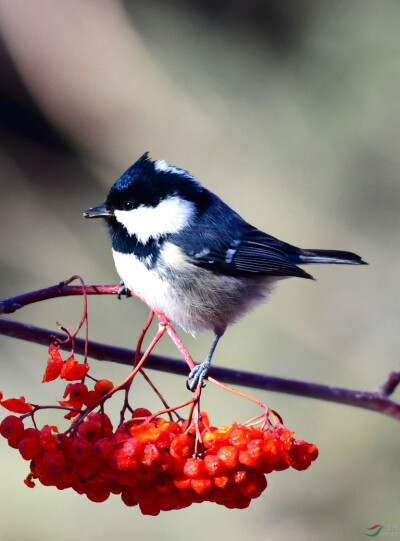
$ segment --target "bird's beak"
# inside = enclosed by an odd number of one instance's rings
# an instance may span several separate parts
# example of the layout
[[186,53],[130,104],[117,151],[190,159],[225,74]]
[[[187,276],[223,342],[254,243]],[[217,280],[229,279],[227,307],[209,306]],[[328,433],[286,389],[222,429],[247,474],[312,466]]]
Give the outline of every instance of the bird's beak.
[[83,217],[87,218],[91,218],[106,217],[113,216],[113,212],[106,209],[107,208],[103,205],[99,205],[101,206],[94,207],[87,210],[83,213]]

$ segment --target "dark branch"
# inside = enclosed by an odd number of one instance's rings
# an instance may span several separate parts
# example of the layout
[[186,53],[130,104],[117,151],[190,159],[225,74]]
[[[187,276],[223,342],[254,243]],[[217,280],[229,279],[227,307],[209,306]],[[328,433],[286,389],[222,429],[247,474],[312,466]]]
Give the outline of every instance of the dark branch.
[[[35,291],[0,301],[0,314],[12,313],[21,308],[27,305],[49,299],[67,296],[80,296],[83,294],[83,290],[82,286],[68,286],[67,284],[71,279],[65,282],[61,282],[57,285],[47,288]],[[92,286],[85,286],[85,291],[87,295],[102,295],[106,294],[113,295],[117,294],[120,288],[119,285],[96,285]]]
[[[334,402],[354,406],[379,412],[395,418],[400,419],[400,405],[383,396],[378,392],[366,392],[362,391],[269,376],[256,373],[240,371],[213,366],[210,375],[226,383],[277,392]],[[0,319],[0,334],[48,346],[54,336],[61,339],[66,338],[63,334],[17,322]],[[132,366],[135,351],[93,342],[89,342],[88,353],[90,357],[100,361],[109,361]],[[146,364],[146,368],[167,372],[187,377],[188,368],[185,362],[157,355],[151,354]],[[81,339],[76,339],[75,348],[76,353],[84,353],[85,341]],[[69,344],[64,348],[69,350]],[[115,286],[116,291],[119,286]]]

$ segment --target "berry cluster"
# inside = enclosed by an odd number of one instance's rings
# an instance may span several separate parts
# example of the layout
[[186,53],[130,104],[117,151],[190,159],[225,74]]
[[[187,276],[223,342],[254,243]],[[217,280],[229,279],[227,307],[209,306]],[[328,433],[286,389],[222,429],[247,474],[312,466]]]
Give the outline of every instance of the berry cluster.
[[[83,420],[74,424],[68,432],[60,435],[55,427],[46,426],[41,429],[25,428],[22,420],[14,415],[7,416],[0,425],[0,434],[8,439],[9,446],[18,449],[24,459],[31,461],[31,471],[25,482],[32,487],[36,478],[45,486],[55,486],[60,490],[70,488],[96,502],[103,502],[112,494],[118,494],[127,506],[139,506],[143,514],[156,515],[161,511],[184,508],[194,503],[210,501],[232,508],[244,508],[264,491],[267,485],[265,474],[291,467],[303,471],[317,458],[318,450],[314,445],[293,438],[293,434],[281,423],[259,427],[236,424],[219,428],[210,426],[206,413],[196,423],[185,421],[176,422],[159,417],[152,417],[148,410],[140,408],[134,411],[130,420],[122,424],[114,431],[110,420],[103,412],[91,413]],[[85,389],[74,388],[68,399],[82,400],[81,390],[86,397]]]

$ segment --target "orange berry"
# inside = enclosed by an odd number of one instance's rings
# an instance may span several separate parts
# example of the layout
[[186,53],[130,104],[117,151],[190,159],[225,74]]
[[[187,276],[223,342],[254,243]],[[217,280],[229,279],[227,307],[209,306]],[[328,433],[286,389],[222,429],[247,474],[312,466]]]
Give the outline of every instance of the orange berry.
[[94,388],[95,393],[97,394],[99,398],[106,395],[106,394],[114,388],[114,386],[112,382],[106,379],[101,379],[96,382]]
[[237,464],[239,453],[238,449],[233,446],[226,446],[220,448],[217,453],[219,459],[225,469],[234,469]]
[[196,493],[201,495],[211,491],[213,485],[211,479],[208,477],[205,477],[201,478],[191,479],[191,487]]
[[191,479],[184,474],[183,473],[179,473],[173,477],[173,482],[175,487],[179,490],[186,490],[190,488],[191,486]]
[[204,463],[206,468],[209,475],[216,475],[216,474],[221,472],[222,468],[222,466],[221,462],[218,457],[219,456],[213,455],[206,455],[204,459]]
[[192,454],[194,445],[194,438],[191,437],[183,433],[182,435],[175,437],[171,443],[170,448],[170,453],[174,458],[187,457]]
[[203,476],[206,471],[204,461],[200,458],[193,457],[187,459],[183,468],[183,472],[187,477],[194,478],[198,478]]

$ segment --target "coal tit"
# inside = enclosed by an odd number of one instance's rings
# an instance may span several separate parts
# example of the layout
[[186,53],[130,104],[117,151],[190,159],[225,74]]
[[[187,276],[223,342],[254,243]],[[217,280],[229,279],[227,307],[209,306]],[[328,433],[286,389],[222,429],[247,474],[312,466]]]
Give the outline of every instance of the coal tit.
[[272,237],[249,224],[213,193],[205,188],[185,170],[169,165],[164,160],[152,161],[146,152],[113,185],[104,204],[87,210],[83,215],[87,218],[104,218],[109,230],[116,269],[125,287],[146,301],[150,307],[165,314],[167,318],[191,334],[212,329],[215,335],[211,349],[205,361],[189,373],[188,387],[192,390],[203,383],[209,369],[212,356],[218,341],[228,326],[257,304],[266,299],[278,280],[294,276],[309,279],[313,277],[297,265],[334,263],[343,264],[366,264],[359,256],[353,253],[334,250],[301,249]]

